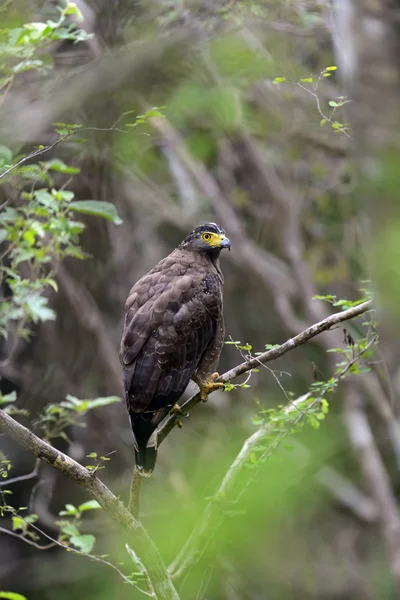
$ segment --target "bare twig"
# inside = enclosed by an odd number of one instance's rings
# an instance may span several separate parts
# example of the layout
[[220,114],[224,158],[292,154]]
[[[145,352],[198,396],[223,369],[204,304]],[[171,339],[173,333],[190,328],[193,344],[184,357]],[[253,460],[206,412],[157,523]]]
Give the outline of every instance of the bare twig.
[[40,460],[38,459],[36,460],[34,469],[29,473],[24,475],[17,476],[12,478],[6,479],[5,480],[0,482],[0,488],[3,487],[16,483],[27,480],[32,479],[38,476],[39,474],[39,466]]
[[58,544],[55,540],[51,543],[45,545],[34,542],[36,541],[31,540],[28,538],[8,529],[1,527],[0,528],[0,533],[6,534],[20,539],[25,543],[26,543],[33,546],[37,549],[42,551],[43,550],[48,550]]
[[148,578],[158,600],[179,600],[179,597],[173,585],[157,548],[142,525],[136,520],[112,492],[96,477],[89,471],[71,458],[56,449],[36,436],[28,429],[0,409],[0,430],[18,443],[35,456],[46,462],[89,492],[92,497],[96,499],[110,518],[117,522],[129,539],[129,544],[141,559],[145,567]]
[[[267,351],[256,357],[241,364],[226,372],[216,380],[220,382],[226,383],[251,370],[258,367],[260,363],[264,364],[280,357],[291,350],[305,343],[319,334],[344,321],[354,318],[364,313],[372,308],[372,301],[367,301],[342,312],[331,315],[325,319],[313,325],[294,337],[277,347]],[[179,420],[179,415],[174,414],[169,417],[165,423],[160,429],[158,436],[158,446],[162,442],[169,433],[177,424]],[[182,409],[184,412],[188,412],[201,401],[200,394],[196,394],[183,404]]]

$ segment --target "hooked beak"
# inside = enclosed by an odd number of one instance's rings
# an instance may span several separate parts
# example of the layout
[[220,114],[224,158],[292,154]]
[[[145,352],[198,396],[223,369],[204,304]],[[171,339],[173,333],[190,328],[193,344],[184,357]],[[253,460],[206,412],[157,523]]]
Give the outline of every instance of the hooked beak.
[[227,248],[229,251],[231,248],[231,243],[229,239],[230,238],[225,237],[223,238],[222,239],[220,245],[221,248]]

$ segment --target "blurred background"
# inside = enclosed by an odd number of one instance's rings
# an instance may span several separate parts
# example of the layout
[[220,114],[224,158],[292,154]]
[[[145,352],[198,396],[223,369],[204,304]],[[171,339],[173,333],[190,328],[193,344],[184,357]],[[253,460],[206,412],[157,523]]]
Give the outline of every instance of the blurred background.
[[[400,535],[397,500],[399,485],[400,439],[398,418],[400,378],[397,347],[399,275],[398,171],[399,41],[395,8],[379,2],[369,7],[356,2],[191,0],[76,0],[85,21],[76,25],[94,36],[80,42],[60,41],[48,48],[54,65],[45,72],[22,72],[0,101],[0,142],[19,154],[38,146],[56,140],[53,122],[76,123],[85,126],[85,144],[68,139],[49,154],[81,169],[76,176],[57,174],[57,186],[67,185],[77,199],[112,201],[124,223],[119,226],[87,215],[82,241],[88,260],[65,259],[56,276],[59,290],[49,298],[58,319],[35,326],[31,341],[18,340],[11,360],[7,360],[10,342],[1,342],[0,391],[18,393],[17,405],[30,413],[20,421],[28,425],[48,403],[60,403],[68,393],[82,399],[122,394],[118,352],[127,294],[133,283],[176,246],[197,225],[213,220],[225,228],[233,250],[223,255],[226,336],[257,351],[282,342],[338,309],[312,297],[327,294],[355,301],[364,296],[363,287],[378,288],[384,346],[376,351],[368,373],[350,376],[331,396],[329,414],[318,430],[308,426],[281,444],[253,474],[245,469],[202,541],[199,560],[174,581],[181,598],[197,600],[318,600],[394,599],[400,597]],[[254,419],[261,409],[275,408],[308,392],[312,382],[328,380],[334,374],[336,358],[328,349],[349,344],[342,327],[314,339],[252,375],[249,388],[216,393],[170,434],[160,448],[157,468],[142,490],[142,519],[168,565],[177,556],[246,439],[258,429]],[[29,600],[140,598],[145,596],[106,566],[56,547],[42,552],[18,539],[0,533],[0,587],[24,594]],[[125,405],[121,402],[89,412],[84,427],[70,427],[67,439],[55,439],[56,446],[83,464],[89,452],[113,453],[99,476],[127,502],[134,455]],[[37,525],[56,538],[58,514],[66,504],[84,502],[89,497],[53,469],[44,465],[38,477],[11,484],[12,503],[38,515]],[[99,511],[86,519],[82,531],[96,535],[95,555],[105,554],[127,574],[132,570],[120,531]],[[31,21],[44,21],[57,15],[57,3],[15,0],[0,5],[1,28],[14,28]],[[31,473],[35,461],[3,435],[0,448],[12,462],[10,477]],[[219,368],[220,374],[244,360],[238,347],[225,345]],[[130,115],[141,115],[154,106],[164,115],[127,128]],[[360,320],[344,325],[355,340],[364,334]],[[7,185],[0,189],[2,203],[11,192]],[[197,390],[193,383],[185,397]]]

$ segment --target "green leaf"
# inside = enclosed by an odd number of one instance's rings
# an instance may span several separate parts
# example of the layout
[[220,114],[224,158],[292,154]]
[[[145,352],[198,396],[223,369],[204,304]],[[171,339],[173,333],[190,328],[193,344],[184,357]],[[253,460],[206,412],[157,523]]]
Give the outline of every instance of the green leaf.
[[333,71],[337,70],[337,66],[330,66],[325,69],[327,71]]
[[94,536],[90,534],[85,534],[87,535],[72,536],[69,541],[78,548],[84,553],[89,553],[92,551],[95,541],[96,541]]
[[26,529],[26,524],[24,520],[22,518],[17,515],[13,515],[12,518],[12,525],[13,531],[23,530]]
[[67,166],[64,162],[59,159],[52,159],[46,163],[46,167],[48,170],[52,170],[58,172],[70,174],[77,174],[81,171],[79,167]]
[[95,500],[90,500],[86,502],[85,502],[78,506],[78,510],[81,512],[89,510],[100,509],[101,507],[99,503]]
[[64,10],[63,9],[63,14],[66,15],[72,15],[76,16],[78,22],[83,22],[84,18],[81,12],[78,7],[75,3],[68,3],[68,4]]
[[52,287],[55,292],[58,292],[58,287],[57,282],[53,279],[49,278],[45,278],[45,279],[40,280],[41,284],[45,285],[44,286],[48,285],[48,286]]
[[73,396],[68,394],[66,397],[66,401],[61,402],[59,406],[75,411],[79,414],[83,414],[89,410],[103,406],[106,406],[120,401],[120,397],[114,396],[104,397],[91,400],[87,399],[81,400]]
[[70,504],[66,504],[65,506],[66,510],[59,513],[62,516],[74,516],[78,515],[78,510],[74,505]]
[[0,167],[11,164],[12,160],[12,151],[7,147],[3,145],[0,145]]
[[284,77],[276,77],[273,82],[273,84],[277,84],[282,83],[286,81],[286,78]]
[[8,232],[4,229],[0,229],[0,243],[1,243],[6,240],[8,236]]
[[6,591],[1,591],[0,589],[0,599],[9,600],[27,600],[26,597],[18,593]]
[[57,202],[53,196],[46,190],[42,189],[35,192],[35,198],[39,203],[48,208],[53,209],[57,209],[58,207]]
[[[74,524],[65,522],[66,523],[62,522],[61,524],[60,522],[60,529],[62,533],[68,536],[79,536],[80,534],[79,530],[77,528]],[[60,511],[60,515],[62,514]]]
[[4,395],[0,393],[0,406],[7,403],[14,402],[17,400],[17,396],[16,391],[11,392],[11,393]]
[[305,83],[311,83],[313,82],[313,78],[311,77],[306,78],[300,79],[300,82]]
[[311,298],[314,300],[320,300],[328,302],[331,302],[337,299],[335,295],[316,295]]
[[61,201],[70,202],[74,197],[74,192],[67,190],[58,190],[52,189],[52,194],[56,200]]
[[107,397],[101,397],[96,399],[90,400],[86,400],[85,403],[87,406],[87,410],[100,407],[102,406],[106,406],[111,404],[116,403],[121,401],[121,398],[116,396],[111,396]]
[[26,306],[31,317],[34,322],[43,321],[54,320],[56,319],[56,315],[55,311],[48,307],[48,299],[38,294],[32,294],[25,302]]
[[108,202],[99,201],[91,200],[85,200],[83,201],[79,201],[71,202],[68,208],[73,211],[79,213],[92,215],[102,217],[112,222],[117,225],[121,224],[123,221],[119,216],[114,205]]
[[0,222],[14,222],[18,215],[18,213],[16,209],[11,207],[6,207],[0,215]]
[[339,107],[340,105],[335,101],[332,100],[328,102],[329,106],[334,107]]

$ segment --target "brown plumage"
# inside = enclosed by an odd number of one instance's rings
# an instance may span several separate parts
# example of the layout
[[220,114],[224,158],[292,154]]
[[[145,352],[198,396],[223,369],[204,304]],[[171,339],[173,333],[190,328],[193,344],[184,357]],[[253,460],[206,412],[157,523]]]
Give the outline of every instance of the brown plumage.
[[219,263],[219,256],[222,248],[230,248],[230,243],[223,229],[214,223],[209,223],[197,228],[168,256],[162,260],[132,287],[125,305],[126,314],[120,352],[126,401],[133,432],[137,467],[144,472],[151,473],[155,465],[157,453],[156,428],[183,394],[191,378],[197,382],[205,397],[212,384],[212,375],[218,363],[224,336],[222,290],[223,278]]

